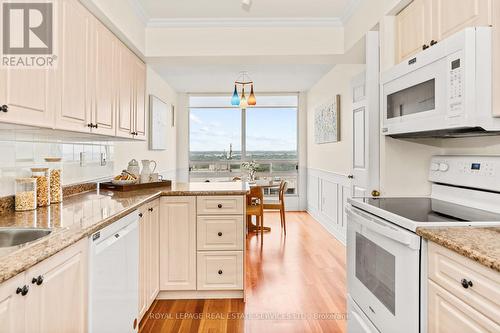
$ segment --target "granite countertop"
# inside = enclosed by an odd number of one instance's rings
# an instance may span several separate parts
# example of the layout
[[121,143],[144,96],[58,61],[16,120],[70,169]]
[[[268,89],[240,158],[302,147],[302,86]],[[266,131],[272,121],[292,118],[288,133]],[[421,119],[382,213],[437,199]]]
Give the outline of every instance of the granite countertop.
[[248,184],[240,182],[219,183],[174,183],[170,186],[126,192],[119,192],[108,190],[94,190],[69,196],[64,199],[63,203],[26,212],[11,212],[0,215],[0,228],[8,227],[13,228],[49,228],[53,229],[52,233],[34,242],[11,248],[0,248],[0,283],[22,272],[54,254],[120,219],[144,204],[161,196],[192,196],[215,195],[245,195],[249,190]]
[[500,272],[500,227],[448,227],[444,228],[417,228],[417,234],[424,238],[447,248],[497,271]]

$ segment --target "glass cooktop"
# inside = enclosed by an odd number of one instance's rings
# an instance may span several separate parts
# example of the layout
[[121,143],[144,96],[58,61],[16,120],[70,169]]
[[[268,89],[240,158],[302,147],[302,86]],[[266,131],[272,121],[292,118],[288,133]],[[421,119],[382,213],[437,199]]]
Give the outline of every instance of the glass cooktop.
[[475,221],[477,222],[496,221],[500,222],[500,214],[463,206],[440,200],[421,197],[423,198],[364,198],[363,201],[368,204],[416,222],[444,222],[451,221],[455,222],[460,221]]

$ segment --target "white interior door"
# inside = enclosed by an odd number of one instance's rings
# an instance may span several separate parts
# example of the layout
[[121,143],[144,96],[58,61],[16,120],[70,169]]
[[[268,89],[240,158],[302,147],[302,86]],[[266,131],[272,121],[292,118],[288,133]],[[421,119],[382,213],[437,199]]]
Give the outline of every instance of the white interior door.
[[380,120],[379,111],[379,32],[371,31],[366,34],[366,71],[354,78],[351,83],[352,92],[353,142],[352,167],[353,172],[352,176],[353,196],[364,196],[371,195],[374,190],[378,192],[379,182],[379,124]]

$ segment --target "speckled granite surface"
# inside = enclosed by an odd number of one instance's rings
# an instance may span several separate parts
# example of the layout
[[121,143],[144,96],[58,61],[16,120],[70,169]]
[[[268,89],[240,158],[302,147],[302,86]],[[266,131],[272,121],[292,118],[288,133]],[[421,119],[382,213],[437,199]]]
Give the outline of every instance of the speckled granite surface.
[[417,234],[428,240],[432,241],[440,245],[478,262],[499,272],[500,272],[500,228],[460,227],[448,227],[446,228],[417,228]]
[[39,262],[116,221],[146,203],[161,196],[243,195],[249,191],[246,183],[235,182],[233,183],[174,183],[169,187],[142,190],[126,192],[115,192],[107,190],[97,191],[96,190],[69,196],[62,203],[28,212],[11,212],[0,215],[0,227],[21,227],[52,228],[53,232],[49,235],[38,240],[20,247],[6,248],[0,248],[0,283],[31,267]]

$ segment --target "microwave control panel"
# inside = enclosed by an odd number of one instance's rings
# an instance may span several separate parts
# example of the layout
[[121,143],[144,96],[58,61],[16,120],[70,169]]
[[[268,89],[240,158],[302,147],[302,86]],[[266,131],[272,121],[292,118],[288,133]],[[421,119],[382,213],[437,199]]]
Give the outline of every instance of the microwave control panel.
[[479,188],[500,192],[500,156],[434,156],[431,160],[429,171],[429,180],[432,182],[449,184],[459,186]]
[[448,73],[449,77],[448,106],[448,116],[455,116],[461,114],[463,110],[463,97],[464,93],[463,88],[464,79],[463,76],[463,61],[460,56],[460,52],[449,57],[448,60],[449,71]]

